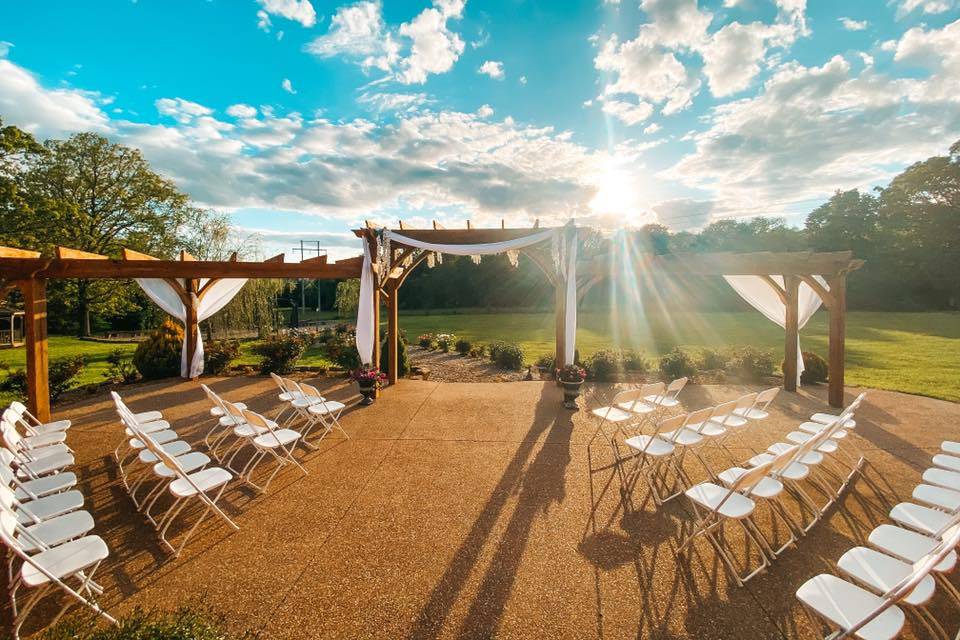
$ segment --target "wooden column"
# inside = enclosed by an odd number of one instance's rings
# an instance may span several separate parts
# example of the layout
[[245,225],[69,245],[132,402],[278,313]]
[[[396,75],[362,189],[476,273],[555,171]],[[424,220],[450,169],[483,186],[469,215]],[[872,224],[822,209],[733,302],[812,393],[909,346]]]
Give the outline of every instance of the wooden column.
[[388,323],[387,343],[388,347],[388,380],[389,384],[396,384],[398,379],[398,350],[399,336],[398,313],[399,282],[390,287],[387,305]]
[[188,377],[193,380],[197,378],[189,375],[189,366],[190,367],[197,349],[197,339],[199,334],[198,321],[198,309],[199,301],[197,293],[197,280],[190,278],[186,278],[186,295],[184,300],[186,309],[185,324],[185,330],[186,334]]
[[20,287],[24,297],[25,313],[26,367],[28,391],[28,402],[31,412],[40,420],[46,422],[51,420],[48,368],[47,317],[46,280],[35,278],[21,282]]
[[828,281],[829,288],[833,299],[830,307],[829,330],[829,404],[834,407],[844,407],[845,345],[845,298],[846,274],[842,272]]
[[786,310],[785,321],[785,347],[783,372],[784,380],[784,390],[789,391],[796,391],[797,385],[797,356],[798,330],[798,296],[800,280],[797,276],[784,276],[784,285]]

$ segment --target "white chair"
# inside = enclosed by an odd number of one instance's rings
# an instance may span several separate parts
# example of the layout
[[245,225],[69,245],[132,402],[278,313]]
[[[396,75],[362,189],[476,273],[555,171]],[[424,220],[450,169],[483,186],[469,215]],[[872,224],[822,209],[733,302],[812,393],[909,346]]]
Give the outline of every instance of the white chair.
[[77,483],[76,473],[67,471],[34,479],[28,479],[20,480],[13,468],[14,455],[5,448],[0,448],[0,481],[5,485],[14,489],[15,497],[19,500],[31,500],[48,495],[61,492],[73,488]]
[[37,431],[30,428],[28,423],[24,421],[11,409],[6,409],[2,415],[2,421],[6,428],[17,430],[18,424],[26,433],[21,435],[21,441],[23,445],[31,448],[35,448],[66,442],[66,432],[53,430],[43,433]]
[[[296,444],[301,441],[301,434],[291,429],[279,428],[277,424],[261,415],[245,409],[243,414],[249,425],[266,429],[262,434],[252,438],[252,444],[256,450],[247,467],[242,479],[247,483],[261,492],[265,492],[273,479],[285,465],[292,464],[297,467],[307,476],[307,471],[293,456],[292,451]],[[267,454],[273,456],[277,463],[276,467],[262,487],[253,482],[252,477],[255,469]]]
[[[632,494],[633,485],[638,474],[643,476],[657,505],[662,505],[667,501],[681,494],[684,488],[683,483],[674,483],[675,491],[663,497],[657,485],[657,476],[663,466],[673,467],[673,456],[675,448],[672,443],[659,437],[659,432],[663,429],[676,429],[683,423],[685,416],[681,415],[657,423],[651,435],[636,435],[626,439],[625,444],[636,454],[636,461],[628,474],[624,483],[624,491],[625,497]],[[664,473],[664,481],[668,475]],[[674,468],[674,473],[680,473]]]
[[50,434],[34,436],[27,438],[22,437],[13,425],[7,421],[0,418],[0,428],[4,442],[8,448],[30,460],[37,460],[49,456],[65,453],[74,453],[62,440],[46,441],[50,437],[57,438],[63,436],[62,432]]
[[[707,482],[696,485],[686,490],[685,494],[693,505],[695,516],[694,530],[678,548],[678,554],[684,553],[697,537],[706,536],[739,587],[770,565],[773,555],[752,517],[755,510],[755,502],[747,496],[768,474],[772,461],[745,471],[730,487]],[[748,557],[746,573],[742,576],[738,571],[731,550],[729,538],[725,535],[717,535],[716,530],[722,529],[727,522],[735,522],[740,525],[748,541],[753,542],[759,551],[760,561],[756,568],[750,570]],[[749,545],[744,545],[744,552],[749,554]]]
[[779,393],[781,387],[774,387],[758,393],[752,405],[748,408],[735,410],[736,415],[752,420],[763,420],[769,417],[769,406]]
[[682,377],[672,381],[665,387],[661,393],[647,394],[644,397],[645,399],[658,407],[667,408],[671,408],[679,406],[680,402],[677,398],[688,382],[688,377]]
[[654,413],[662,406],[660,403],[664,398],[666,388],[663,382],[642,384],[639,389],[627,391],[622,394],[627,400],[616,403],[617,408],[625,410],[638,417],[644,417]]
[[724,448],[733,460],[737,458],[729,451],[728,441],[732,438],[737,438],[739,445],[755,454],[758,452],[744,439],[743,434],[751,424],[751,420],[741,415],[747,413],[756,401],[757,393],[749,393],[733,401],[733,409],[725,414],[718,409],[716,415],[711,416],[710,420],[719,423],[726,431],[726,435],[718,441],[717,445]]
[[943,441],[941,444],[941,449],[944,453],[949,454],[955,456],[960,456],[960,442],[948,441]]
[[[674,466],[681,471],[680,477],[685,481],[687,487],[692,485],[683,465],[686,454],[690,450],[707,472],[708,476],[712,479],[716,478],[716,474],[704,458],[700,454],[699,449],[711,439],[719,436],[720,432],[715,430],[713,425],[708,424],[709,417],[713,413],[714,407],[708,407],[685,414],[685,419],[677,429],[660,431],[660,437],[674,445],[676,449],[674,456]],[[704,429],[704,434],[699,430]]]
[[1,447],[0,453],[15,469],[17,478],[24,481],[37,479],[51,475],[58,475],[75,463],[73,454],[66,452],[62,452],[42,457],[38,459],[30,459],[17,452],[13,451],[6,447]]
[[[222,405],[219,396],[210,390],[204,383],[200,385],[210,401],[212,405],[209,410],[209,414],[214,420],[214,424],[204,437],[204,443],[208,450],[216,457],[215,449],[223,439],[238,423],[235,417],[230,415]],[[238,408],[243,409],[247,408],[246,404],[238,401],[233,404]],[[219,430],[222,436],[218,436],[212,444],[210,438]]]
[[[92,578],[102,561],[110,555],[107,546],[100,536],[90,535],[82,537],[32,555],[28,554],[16,537],[17,525],[15,517],[3,510],[0,514],[0,539],[22,562],[22,566],[11,587],[11,600],[14,617],[14,638],[19,638],[20,628],[37,603],[53,588],[59,588],[75,600],[86,606],[111,623],[117,624],[116,620],[97,605],[92,599],[96,594]],[[18,606],[17,594],[21,588],[34,590],[24,606]],[[49,624],[55,624],[69,607],[69,600]],[[75,589],[66,582],[75,580],[79,583]]]
[[0,507],[16,517],[18,531],[16,535],[27,552],[31,553],[59,545],[87,534],[94,526],[94,520],[88,511],[76,510],[43,518],[32,515],[26,518],[22,517],[24,512],[20,502],[15,497],[12,489],[0,483]]
[[[598,407],[591,410],[591,414],[601,419],[588,444],[588,449],[597,436],[602,435],[610,445],[617,463],[621,460],[617,443],[618,439],[624,435],[621,426],[636,420],[636,414],[621,408],[620,404],[629,403],[635,400],[638,396],[637,390],[629,390],[616,393],[611,404],[607,406]],[[608,434],[606,430],[607,423],[613,426],[613,434]]]
[[301,391],[312,401],[306,410],[309,417],[309,424],[302,433],[305,445],[316,450],[316,447],[306,442],[306,437],[318,422],[323,427],[325,432],[321,435],[320,440],[336,428],[348,439],[350,438],[339,422],[339,418],[346,405],[337,401],[328,400],[321,395],[318,389],[306,383],[300,383]]
[[34,434],[42,434],[59,431],[65,431],[69,429],[71,425],[71,420],[60,420],[47,423],[42,422],[28,411],[27,407],[17,400],[10,403],[10,409],[14,411],[19,417],[23,426],[29,431]]

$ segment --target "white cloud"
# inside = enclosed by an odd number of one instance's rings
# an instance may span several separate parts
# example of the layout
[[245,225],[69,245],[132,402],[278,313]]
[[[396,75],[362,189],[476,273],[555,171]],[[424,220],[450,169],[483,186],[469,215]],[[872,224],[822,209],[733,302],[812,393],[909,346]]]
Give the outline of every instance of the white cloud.
[[256,15],[258,20],[257,25],[258,29],[263,31],[269,33],[272,27],[272,23],[270,19],[269,15],[266,11],[262,10],[258,10]]
[[328,32],[309,43],[305,49],[323,58],[342,56],[359,64],[365,71],[375,69],[389,73],[388,77],[405,84],[423,84],[429,75],[443,73],[450,70],[463,52],[465,44],[459,35],[448,28],[448,21],[461,18],[466,0],[434,0],[433,6],[424,10],[410,21],[402,24],[396,29],[388,28],[383,19],[380,2],[364,0],[355,4],[340,7],[333,16]]
[[639,124],[649,118],[653,113],[653,106],[649,103],[645,102],[633,103],[621,100],[613,99],[604,99],[602,109],[606,113],[611,115],[617,118],[628,126]]
[[656,123],[652,123],[643,129],[643,133],[649,135],[658,132],[662,127]]
[[211,115],[213,110],[198,103],[186,100],[178,97],[179,98],[162,98],[156,101],[155,105],[159,113],[172,118],[183,125],[198,117]]
[[281,83],[281,86],[283,90],[291,94],[295,94],[298,92],[294,88],[290,79],[284,78]]
[[734,22],[723,27],[711,36],[709,40],[700,50],[704,61],[703,71],[707,78],[712,95],[719,97],[725,97],[746,89],[761,70],[760,63],[764,58],[771,43],[781,43],[791,40],[791,29],[782,25],[768,25],[757,22],[746,24]]
[[947,12],[956,6],[956,0],[891,0],[889,4],[895,4],[897,7],[897,17],[902,18],[918,10],[921,14],[939,14]]
[[493,79],[502,80],[505,76],[502,62],[498,61],[491,61],[489,60],[482,63],[478,70],[478,73],[486,75]]
[[518,82],[522,85],[526,85],[528,81],[526,76],[524,75],[522,76],[520,76]]
[[[261,23],[264,19],[260,17],[261,13],[265,12],[269,14],[282,17],[299,23],[305,27],[313,27],[316,23],[316,13],[314,8],[309,0],[257,0],[263,9],[257,13]],[[265,22],[268,28],[270,23],[268,17]],[[258,27],[263,28],[258,22]]]
[[713,201],[702,201],[691,199],[674,199],[657,203],[651,208],[656,216],[657,222],[675,230],[690,230],[702,228],[709,223],[714,205]]
[[98,105],[100,94],[73,89],[43,89],[33,74],[5,59],[0,59],[0,111],[6,124],[15,124],[41,137],[58,136],[77,131],[106,131],[110,122]]
[[494,111],[492,107],[488,104],[484,104],[476,112],[478,117],[483,118],[488,118],[493,115]]
[[232,117],[241,118],[254,118],[257,114],[257,108],[242,103],[240,104],[235,104],[230,106],[226,109],[226,113]]
[[668,114],[682,110],[688,106],[699,89],[700,82],[673,53],[649,46],[641,37],[621,44],[614,34],[604,43],[594,62],[597,69],[613,74],[615,80],[606,85],[604,92],[607,96],[629,94],[656,104],[663,103],[662,112]]
[[869,24],[868,20],[862,20],[858,21],[848,17],[842,17],[838,19],[844,29],[848,31],[861,31],[868,28]]
[[357,102],[379,113],[388,112],[412,112],[432,101],[425,93],[409,93],[394,92],[390,93],[363,93],[357,98]]

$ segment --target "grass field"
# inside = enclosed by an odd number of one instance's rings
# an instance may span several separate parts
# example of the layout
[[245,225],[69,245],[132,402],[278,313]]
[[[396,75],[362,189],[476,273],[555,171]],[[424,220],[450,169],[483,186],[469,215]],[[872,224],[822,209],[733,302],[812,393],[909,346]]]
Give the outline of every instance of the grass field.
[[[960,402],[960,313],[933,313],[851,312],[848,317],[847,338],[847,380],[848,384],[907,392]],[[577,339],[579,352],[585,356],[605,347],[637,348],[654,357],[678,346],[689,348],[753,345],[782,352],[783,330],[756,313],[720,313],[686,312],[617,318],[606,312],[581,312]],[[553,315],[549,313],[492,313],[401,315],[400,324],[411,342],[424,332],[451,332],[475,342],[502,340],[520,343],[528,361],[553,351]],[[106,344],[58,336],[50,338],[50,358],[83,353],[89,363],[80,379],[81,383],[100,382],[107,367],[106,356],[117,347],[132,352],[135,344]],[[827,313],[820,312],[801,332],[802,349],[827,355]],[[23,367],[24,349],[0,350],[0,364],[16,368]],[[330,363],[315,347],[300,362],[305,365],[324,366]],[[256,364],[250,341],[243,343],[239,364]]]

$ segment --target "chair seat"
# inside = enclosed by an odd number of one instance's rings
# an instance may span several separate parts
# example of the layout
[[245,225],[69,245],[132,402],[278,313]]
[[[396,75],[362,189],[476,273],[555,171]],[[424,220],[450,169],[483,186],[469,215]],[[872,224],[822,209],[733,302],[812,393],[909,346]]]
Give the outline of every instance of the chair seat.
[[769,417],[769,412],[753,407],[750,408],[736,408],[733,412],[734,414],[748,419],[749,420],[762,420]]
[[[170,429],[170,424],[168,421],[160,419],[143,423],[138,422],[138,430],[143,433],[151,434]],[[127,427],[126,434],[131,437],[135,436],[134,432]]]
[[731,493],[730,489],[711,483],[701,483],[685,491],[687,497],[707,510],[714,511],[727,518],[740,519],[747,517],[753,513],[755,504],[751,499],[738,493]]
[[[817,465],[823,462],[823,455],[816,451],[810,451],[803,455],[799,461],[806,465]],[[768,447],[767,451],[774,455],[778,455],[784,453],[788,450],[792,449],[795,445],[786,443],[779,442]]]
[[[191,450],[191,446],[186,441],[178,440],[162,445],[161,449],[168,454],[175,457],[183,455],[187,453]],[[141,463],[146,464],[154,464],[160,460],[154,453],[147,449],[143,449],[139,454],[138,458]]]
[[22,481],[20,486],[16,488],[15,496],[17,500],[24,501],[31,499],[31,494],[40,497],[63,491],[77,485],[77,477],[75,473],[71,472],[64,472],[58,474],[47,476],[33,480]]
[[667,397],[655,395],[649,395],[644,397],[644,400],[659,407],[672,408],[680,405],[680,401],[673,397]]
[[703,436],[684,427],[677,430],[660,434],[660,437],[673,443],[676,445],[689,447],[697,445],[703,442]]
[[[814,437],[808,433],[797,431],[789,433],[786,437],[786,439],[795,444],[802,444]],[[835,440],[827,439],[818,446],[816,450],[822,453],[830,454],[834,453],[838,450],[839,446]]]
[[960,473],[938,468],[930,468],[923,472],[922,479],[924,482],[956,491],[960,491]]
[[262,427],[249,424],[245,424],[234,427],[233,432],[236,437],[241,438],[248,438],[257,436],[265,433],[269,431],[267,427]]
[[45,476],[55,471],[58,471],[66,467],[73,465],[75,460],[73,454],[65,451],[54,455],[46,456],[35,461],[26,462],[19,465],[18,472],[18,478],[28,478],[32,476]]
[[162,420],[163,417],[160,411],[153,410],[151,411],[147,411],[134,414],[134,418],[138,424],[142,424]]
[[643,415],[655,412],[657,408],[654,404],[649,404],[643,400],[638,400],[635,401],[619,403],[615,406],[619,408],[634,414]]
[[625,440],[625,444],[636,451],[641,452],[654,457],[662,457],[670,455],[674,452],[674,445],[658,437],[646,435],[637,435]]
[[41,549],[31,541],[35,539],[47,547],[53,547],[58,546],[68,541],[85,535],[93,529],[95,524],[92,515],[87,511],[75,511],[47,520],[41,523],[25,527],[29,535],[18,535],[18,539],[25,552],[32,553],[39,551]]
[[[828,426],[814,422],[805,422],[798,426],[798,429],[803,432],[812,435],[817,435]],[[833,439],[840,440],[846,438],[848,434],[844,429],[837,429],[830,437]]]
[[81,491],[71,490],[23,503],[17,513],[17,519],[20,524],[27,524],[34,523],[33,515],[40,520],[47,520],[81,508],[85,502]]
[[[829,425],[834,423],[840,416],[839,414],[816,413],[811,416],[810,420],[823,425]],[[842,426],[844,428],[856,428],[856,421],[852,418],[848,418],[843,421]]]
[[302,395],[290,401],[291,406],[298,409],[306,409],[315,404],[322,402],[325,398],[313,396],[306,396]]
[[31,427],[37,434],[43,434],[68,430],[72,424],[70,420],[64,419],[38,425],[31,425]]
[[69,449],[65,444],[61,443],[59,444],[54,444],[36,449],[32,449],[23,453],[23,455],[33,461],[37,461],[60,456],[65,453],[70,453]]
[[[210,463],[211,459],[206,454],[197,451],[193,451],[176,457],[176,461],[180,466],[183,472],[190,473],[200,469]],[[175,472],[162,462],[157,462],[153,468],[154,474],[162,478],[172,478],[176,476]]]
[[65,442],[66,438],[66,433],[62,431],[56,431],[48,433],[25,437],[20,440],[31,450]]
[[254,438],[253,442],[255,446],[262,448],[275,448],[281,446],[287,446],[301,438],[301,434],[291,429],[278,429]]
[[700,424],[686,425],[685,428],[692,430],[701,435],[710,438],[714,438],[722,436],[726,434],[727,430],[721,425],[708,420]]
[[[810,579],[799,588],[796,595],[807,606],[846,632],[868,617],[878,607],[884,603],[883,599],[863,589],[840,578],[829,574],[820,574]],[[897,606],[891,606],[856,632],[856,637],[865,640],[890,640],[899,634],[904,624],[905,616]]]
[[934,465],[951,471],[960,472],[960,457],[943,454],[938,454],[933,456],[932,461]]
[[960,442],[948,441],[943,441],[941,445],[941,450],[945,453],[957,456],[960,456]]
[[[883,524],[874,529],[868,537],[868,542],[877,548],[908,563],[915,563],[935,549],[938,544],[938,540],[920,533],[889,524]],[[951,551],[933,570],[943,573],[948,573],[953,570],[957,562],[957,551]]]
[[[153,440],[156,444],[161,445],[171,442],[178,439],[178,434],[170,428],[166,430],[158,431],[149,435],[151,440]],[[129,442],[131,448],[140,449],[146,448],[146,444],[139,438],[132,438]]]
[[592,414],[601,418],[607,421],[616,423],[625,421],[634,418],[633,414],[613,406],[596,408],[591,411]]
[[198,493],[194,486],[204,493],[217,488],[230,481],[233,476],[229,471],[220,467],[212,467],[199,471],[191,473],[186,476],[192,481],[193,485],[185,479],[181,478],[170,483],[169,489],[172,494],[179,498],[194,496]]
[[[775,497],[781,494],[783,490],[783,484],[779,481],[768,476],[760,480],[750,491],[750,495],[766,499]],[[718,474],[718,478],[728,487],[732,487],[736,482],[748,470],[740,467],[733,467]]]
[[941,511],[911,503],[899,503],[890,512],[890,518],[905,526],[929,535],[935,535],[951,522],[952,516]]
[[[838,568],[858,582],[879,593],[886,593],[912,574],[913,565],[891,557],[876,550],[865,547],[855,547],[842,555],[837,563]],[[935,582],[932,576],[927,575],[920,582],[904,599],[906,603],[915,606],[923,605],[931,599],[935,590]]]
[[747,425],[749,421],[741,416],[733,414],[727,414],[729,415],[712,416],[709,418],[709,422],[718,424],[722,427],[727,428],[738,428]]
[[[779,473],[778,477],[793,481],[797,481],[805,479],[810,473],[809,467],[799,462],[793,462]],[[749,459],[747,462],[752,468],[774,460],[775,456],[768,453],[761,453]]]
[[233,427],[245,424],[245,421],[241,418],[236,416],[228,415],[219,418],[219,426],[224,427]]
[[[222,417],[226,415],[224,410],[218,406],[213,406],[210,410],[210,415],[213,417]],[[242,410],[248,409],[246,404],[239,402],[234,402],[233,405]]]
[[308,410],[311,414],[320,415],[327,415],[333,413],[337,413],[345,408],[347,406],[340,402],[328,400],[324,402],[310,406]]
[[920,484],[913,490],[912,497],[916,500],[949,512],[955,512],[960,510],[960,492],[928,484]]
[[47,572],[61,579],[70,576],[107,558],[109,553],[106,543],[98,536],[93,535],[77,539],[32,556],[29,561],[24,563],[21,573],[21,579],[26,586],[35,587],[48,582],[49,578],[37,566],[41,567]]

